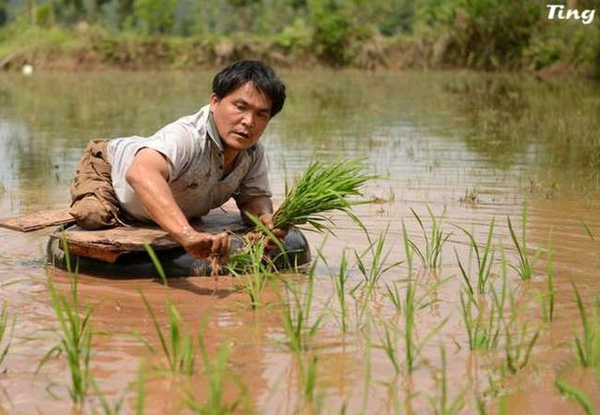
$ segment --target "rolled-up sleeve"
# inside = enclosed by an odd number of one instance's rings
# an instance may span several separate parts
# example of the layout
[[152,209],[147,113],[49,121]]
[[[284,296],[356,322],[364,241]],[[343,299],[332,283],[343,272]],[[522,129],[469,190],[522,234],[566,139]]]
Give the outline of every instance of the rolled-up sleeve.
[[266,156],[263,146],[259,143],[257,143],[255,148],[251,155],[252,159],[248,171],[240,183],[238,191],[234,194],[234,198],[239,205],[243,205],[253,198],[258,197],[272,197],[268,176]]

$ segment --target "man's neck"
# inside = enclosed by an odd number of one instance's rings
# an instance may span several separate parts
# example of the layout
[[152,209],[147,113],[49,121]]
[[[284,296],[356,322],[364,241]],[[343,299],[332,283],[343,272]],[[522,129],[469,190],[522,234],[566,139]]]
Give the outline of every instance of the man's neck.
[[240,152],[236,150],[234,150],[226,146],[225,145],[223,150],[224,162],[224,170],[225,174],[227,174],[232,171],[234,164],[235,166],[235,161],[237,157]]

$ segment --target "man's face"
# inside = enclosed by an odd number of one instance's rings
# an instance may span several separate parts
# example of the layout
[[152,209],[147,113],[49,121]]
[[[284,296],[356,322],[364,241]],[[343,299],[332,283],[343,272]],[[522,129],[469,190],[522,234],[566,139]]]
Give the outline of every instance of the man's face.
[[255,88],[253,84],[248,82],[220,99],[213,93],[210,98],[210,109],[213,114],[214,123],[226,147],[236,151],[242,151],[248,149],[259,140],[270,119],[271,103],[270,98]]

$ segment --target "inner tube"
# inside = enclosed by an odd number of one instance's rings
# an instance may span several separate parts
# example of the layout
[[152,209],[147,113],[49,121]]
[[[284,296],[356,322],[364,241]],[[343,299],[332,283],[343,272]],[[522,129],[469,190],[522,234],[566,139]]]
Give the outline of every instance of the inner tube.
[[[113,263],[106,262],[81,256],[69,255],[71,270],[67,270],[67,254],[61,249],[60,238],[52,235],[47,244],[47,258],[49,265],[64,270],[98,276],[120,278],[160,277],[148,253],[144,251],[137,251],[123,254]],[[167,278],[174,277],[205,276],[213,275],[210,261],[196,259],[189,256],[182,247],[165,250],[155,251]],[[312,261],[308,242],[302,231],[292,228],[287,235],[283,244],[285,254],[275,254],[275,265],[279,270],[304,267]],[[230,256],[241,252],[246,241],[240,236],[233,234],[230,238]]]

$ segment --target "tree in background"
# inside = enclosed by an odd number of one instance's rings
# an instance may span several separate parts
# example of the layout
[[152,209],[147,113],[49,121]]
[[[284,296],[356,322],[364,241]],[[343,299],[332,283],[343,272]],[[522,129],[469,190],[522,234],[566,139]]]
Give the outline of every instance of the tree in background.
[[144,33],[151,34],[171,34],[175,23],[175,10],[177,6],[177,0],[137,0],[134,4],[134,15],[136,19],[136,24]]

